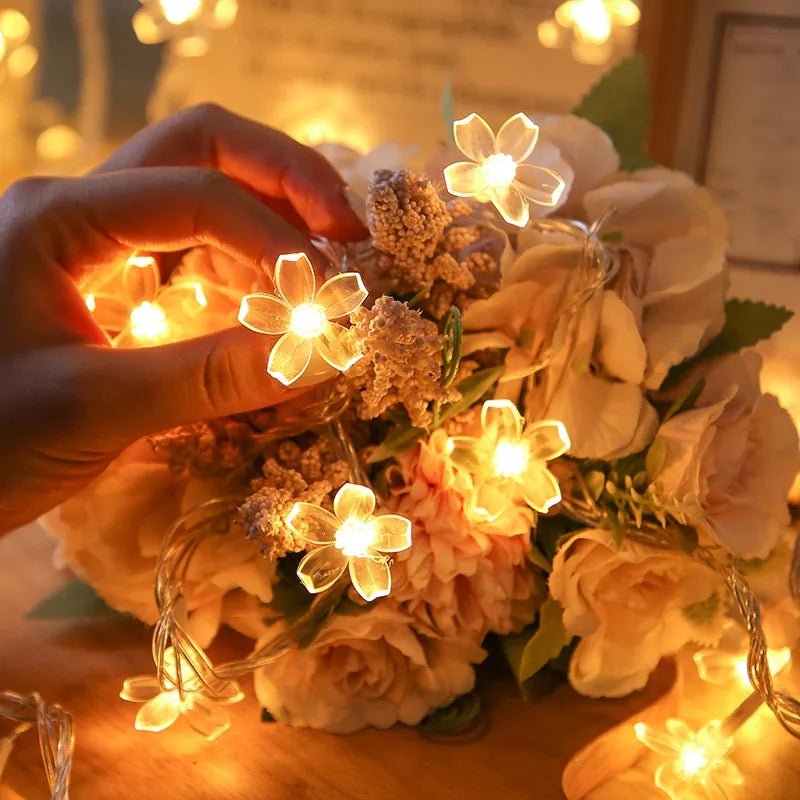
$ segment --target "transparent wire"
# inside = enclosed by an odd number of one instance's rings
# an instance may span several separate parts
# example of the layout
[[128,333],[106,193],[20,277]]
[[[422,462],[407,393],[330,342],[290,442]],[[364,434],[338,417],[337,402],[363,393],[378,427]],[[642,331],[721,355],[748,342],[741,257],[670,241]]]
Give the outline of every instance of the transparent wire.
[[20,723],[9,738],[14,739],[25,731],[35,726],[38,730],[40,749],[52,800],[68,800],[75,741],[73,716],[57,704],[47,705],[38,693],[24,695],[9,691],[2,691],[0,695],[0,717]]

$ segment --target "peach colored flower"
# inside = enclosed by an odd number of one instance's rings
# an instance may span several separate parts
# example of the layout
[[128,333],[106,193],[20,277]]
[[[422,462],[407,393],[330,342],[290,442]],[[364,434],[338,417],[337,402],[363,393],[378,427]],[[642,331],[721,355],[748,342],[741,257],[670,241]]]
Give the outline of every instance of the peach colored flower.
[[402,487],[387,502],[388,507],[413,521],[414,541],[410,549],[396,555],[392,569],[394,598],[420,618],[428,621],[443,633],[450,635],[463,630],[482,637],[488,630],[503,633],[520,629],[532,621],[541,598],[541,583],[529,564],[530,534],[533,518],[531,510],[523,506],[511,506],[493,522],[477,521],[469,511],[473,485],[468,472],[455,469],[447,454],[447,435],[439,429],[425,442],[398,457]]
[[[441,636],[421,626],[390,597],[370,607],[368,611],[354,615],[333,614],[307,648],[294,648],[254,675],[257,698],[278,720],[295,726],[316,728],[335,733],[349,733],[369,726],[386,729],[397,723],[415,725],[432,710],[449,704],[458,696],[472,690],[475,678],[473,666],[485,657],[476,637],[465,633],[455,636]],[[273,637],[280,624],[268,634]]]
[[787,494],[800,465],[797,431],[791,418],[773,395],[761,393],[758,378],[761,360],[753,351],[720,358],[703,373],[705,385],[693,409],[676,415],[661,427],[658,435],[667,445],[667,460],[655,479],[658,494],[670,495],[680,503],[688,523],[696,527],[704,544],[716,543],[741,558],[765,558],[775,546],[789,521]]
[[719,580],[715,574],[679,551],[652,549],[626,539],[617,550],[608,531],[588,529],[574,534],[556,553],[549,581],[550,593],[563,607],[563,622],[568,633],[581,638],[570,660],[569,677],[571,685],[582,694],[594,697],[618,697],[643,687],[662,656],[672,654],[689,641],[709,642],[709,632],[694,625],[682,609],[708,599],[716,590]]
[[[158,619],[153,590],[156,564],[164,535],[182,514],[212,497],[246,492],[246,486],[230,486],[217,479],[197,479],[174,475],[144,440],[129,447],[91,485],[43,517],[40,524],[60,541],[65,562],[90,584],[111,607],[134,615],[151,625]],[[272,596],[271,580],[274,567],[259,555],[257,544],[247,540],[232,520],[228,535],[212,537],[202,543],[193,557],[184,586],[189,614],[189,630],[201,646],[207,646],[223,621],[254,638],[264,631],[257,600],[268,602]]]

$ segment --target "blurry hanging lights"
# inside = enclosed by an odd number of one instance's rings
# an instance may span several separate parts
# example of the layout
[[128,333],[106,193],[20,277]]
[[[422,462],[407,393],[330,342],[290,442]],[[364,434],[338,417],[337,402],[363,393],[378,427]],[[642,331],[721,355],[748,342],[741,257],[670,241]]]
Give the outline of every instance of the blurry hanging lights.
[[35,47],[27,42],[31,30],[29,21],[22,13],[15,9],[0,9],[0,85],[8,78],[21,78],[30,73],[38,59],[38,53]]
[[631,0],[568,0],[557,7],[553,18],[539,24],[537,31],[540,44],[549,49],[557,49],[569,45],[573,58],[580,63],[599,65],[606,63],[611,56],[615,43],[638,23],[640,16],[639,7]]

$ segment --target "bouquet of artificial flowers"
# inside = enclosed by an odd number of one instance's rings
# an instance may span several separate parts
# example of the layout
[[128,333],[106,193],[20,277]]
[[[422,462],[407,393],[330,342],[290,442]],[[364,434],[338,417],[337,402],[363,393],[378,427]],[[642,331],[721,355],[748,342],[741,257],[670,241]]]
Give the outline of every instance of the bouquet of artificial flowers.
[[[769,335],[789,318],[783,309],[727,298],[726,224],[707,193],[684,174],[657,167],[634,168],[641,155],[620,154],[608,134],[584,117],[512,117],[496,133],[475,114],[454,124],[454,142],[421,172],[393,163],[364,175],[376,158],[327,147],[355,191],[361,189],[369,240],[350,246],[319,243],[331,263],[330,276],[320,281],[304,254],[286,254],[268,276],[200,251],[189,254],[166,288],[141,279],[148,260],[129,265],[117,285],[86,292],[92,303],[160,309],[156,334],[134,330],[123,313],[110,325],[122,346],[222,328],[237,320],[254,330],[281,336],[264,363],[274,380],[317,384],[298,404],[173,429],[130,447],[94,484],[47,516],[67,560],[109,604],[155,624],[173,606],[152,601],[154,570],[164,563],[163,535],[196,509],[225,498],[227,510],[181,568],[182,631],[193,666],[208,665],[203,651],[224,623],[251,637],[262,654],[280,639],[280,653],[254,660],[259,702],[279,721],[340,732],[418,722],[472,690],[487,635],[499,636],[521,687],[542,667],[561,665],[575,690],[591,696],[617,697],[643,687],[661,658],[692,642],[715,646],[729,609],[725,569],[752,577],[771,644],[793,643],[800,630],[787,578],[794,541],[786,498],[800,464],[797,433],[787,412],[759,387],[759,356],[741,348]],[[183,700],[201,685],[181,676],[180,653],[165,651],[158,684],[128,683],[124,697],[142,700],[147,687],[180,695],[174,709],[158,720],[143,706],[140,727],[162,728],[182,711],[198,713]],[[217,701],[239,699],[238,687],[213,685]],[[208,736],[220,732],[206,717],[197,724]]]

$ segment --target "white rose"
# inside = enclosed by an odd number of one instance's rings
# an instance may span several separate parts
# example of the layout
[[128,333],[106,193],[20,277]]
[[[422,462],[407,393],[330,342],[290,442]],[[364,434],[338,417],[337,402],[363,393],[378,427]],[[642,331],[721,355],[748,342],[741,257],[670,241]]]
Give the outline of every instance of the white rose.
[[688,523],[696,527],[704,543],[716,543],[741,558],[765,558],[775,546],[789,520],[786,498],[800,464],[797,432],[791,418],[773,395],[761,393],[758,378],[761,360],[754,351],[724,357],[713,363],[704,375],[705,384],[694,409],[676,415],[662,426],[658,435],[667,445],[667,459],[655,479],[659,494],[678,503]]
[[[486,656],[473,636],[440,637],[430,632],[419,632],[413,625],[414,619],[402,611],[390,598],[379,602],[363,613],[351,615],[333,614],[308,648],[294,648],[255,674],[255,688],[259,701],[279,720],[294,726],[319,728],[334,733],[349,733],[370,726],[385,729],[397,723],[415,725],[432,710],[449,705],[456,697],[473,689],[475,677],[473,666]],[[269,632],[271,637],[280,629],[280,625]]]
[[662,657],[673,653],[692,639],[714,644],[715,636],[692,623],[682,609],[711,598],[719,582],[715,574],[679,551],[652,549],[627,539],[617,550],[608,531],[589,529],[573,535],[556,554],[550,579],[550,593],[563,607],[563,622],[568,632],[581,638],[570,660],[569,681],[578,692],[591,697],[618,697],[642,688]]

